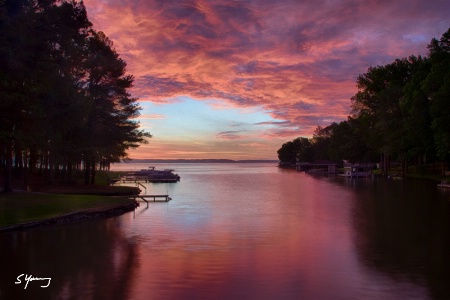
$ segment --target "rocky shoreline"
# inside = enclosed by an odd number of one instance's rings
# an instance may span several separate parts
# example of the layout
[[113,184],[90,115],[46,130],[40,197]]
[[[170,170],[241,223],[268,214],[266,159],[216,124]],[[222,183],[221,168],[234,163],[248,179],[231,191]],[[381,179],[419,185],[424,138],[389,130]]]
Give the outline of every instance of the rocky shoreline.
[[3,227],[0,227],[0,232],[20,230],[43,226],[68,223],[91,219],[107,218],[120,215],[134,210],[140,204],[132,199],[131,203],[110,208],[103,209],[99,209],[85,210],[55,217],[16,225]]

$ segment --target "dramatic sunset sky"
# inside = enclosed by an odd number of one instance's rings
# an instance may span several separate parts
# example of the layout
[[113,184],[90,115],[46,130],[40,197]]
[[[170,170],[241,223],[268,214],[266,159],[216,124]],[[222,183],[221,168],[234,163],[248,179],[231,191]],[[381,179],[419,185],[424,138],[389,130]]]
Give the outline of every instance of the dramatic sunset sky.
[[240,159],[277,159],[276,152],[283,143],[300,136],[310,137],[317,126],[326,126],[346,119],[350,112],[350,98],[357,92],[355,84],[358,75],[366,72],[369,66],[383,65],[410,55],[427,55],[426,46],[433,37],[439,38],[450,26],[450,0],[244,0],[240,1],[224,0],[211,1],[203,0],[174,1],[170,0],[83,0],[95,29],[103,31],[114,43],[115,49],[128,65],[128,72],[135,76],[135,85],[130,93],[137,97],[143,110],[139,119],[142,128],[154,135],[149,144],[129,153],[132,158],[217,158]]

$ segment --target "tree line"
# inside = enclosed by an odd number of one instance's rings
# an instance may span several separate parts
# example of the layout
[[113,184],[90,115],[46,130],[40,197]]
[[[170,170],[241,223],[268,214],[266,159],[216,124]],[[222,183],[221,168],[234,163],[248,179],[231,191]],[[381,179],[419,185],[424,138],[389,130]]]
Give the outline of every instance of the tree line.
[[337,162],[345,159],[354,162],[379,162],[383,173],[388,171],[393,160],[398,161],[404,174],[410,165],[423,166],[430,162],[441,162],[441,173],[449,168],[450,152],[450,29],[439,39],[433,38],[429,44],[427,56],[411,56],[395,60],[391,63],[382,66],[370,67],[366,73],[358,76],[356,83],[358,91],[351,99],[351,115],[344,121],[332,124],[324,128],[317,127],[312,138],[300,137],[283,144],[278,151],[278,158],[283,163],[292,163],[325,159]]
[[95,171],[127,156],[127,150],[145,143],[150,134],[139,129],[139,123],[134,120],[139,114],[140,108],[136,99],[129,94],[134,78],[126,70],[126,62],[119,57],[110,39],[102,32],[95,30],[88,18],[83,2],[72,0],[0,0],[0,165],[4,171],[4,191],[11,191],[11,176],[23,176],[25,183],[29,174],[38,170],[50,181],[58,178],[64,181],[71,181],[74,170],[83,171],[85,184],[95,184]]

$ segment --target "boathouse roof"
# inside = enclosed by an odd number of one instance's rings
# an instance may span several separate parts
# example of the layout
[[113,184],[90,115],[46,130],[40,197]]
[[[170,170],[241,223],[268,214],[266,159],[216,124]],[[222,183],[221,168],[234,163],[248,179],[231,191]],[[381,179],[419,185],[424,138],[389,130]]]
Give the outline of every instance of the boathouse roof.
[[331,161],[325,160],[316,160],[312,162],[298,162],[297,165],[301,165],[306,166],[306,165],[313,166],[333,166],[337,165],[336,163]]

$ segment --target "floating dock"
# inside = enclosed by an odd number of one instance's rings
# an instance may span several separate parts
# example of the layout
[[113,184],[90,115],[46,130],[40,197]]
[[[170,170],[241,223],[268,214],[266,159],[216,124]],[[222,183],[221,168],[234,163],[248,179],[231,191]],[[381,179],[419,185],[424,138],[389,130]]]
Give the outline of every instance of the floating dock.
[[162,195],[150,195],[140,194],[134,196],[135,201],[138,200],[142,200],[146,202],[146,203],[153,202],[167,202],[173,199],[168,195],[166,194],[167,195],[160,194]]

